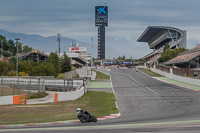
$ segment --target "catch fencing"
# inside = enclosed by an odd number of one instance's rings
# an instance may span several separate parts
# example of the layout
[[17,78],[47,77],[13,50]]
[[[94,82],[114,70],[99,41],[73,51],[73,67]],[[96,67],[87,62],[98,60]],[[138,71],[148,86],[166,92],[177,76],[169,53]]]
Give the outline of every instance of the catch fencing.
[[75,91],[81,87],[82,87],[84,83],[83,84],[84,80],[82,79],[60,79],[46,78],[36,77],[38,78],[32,77],[0,77],[0,96],[11,95],[16,95],[27,94],[28,97],[32,92],[43,92],[47,90],[57,91],[61,91],[65,92],[70,91]]

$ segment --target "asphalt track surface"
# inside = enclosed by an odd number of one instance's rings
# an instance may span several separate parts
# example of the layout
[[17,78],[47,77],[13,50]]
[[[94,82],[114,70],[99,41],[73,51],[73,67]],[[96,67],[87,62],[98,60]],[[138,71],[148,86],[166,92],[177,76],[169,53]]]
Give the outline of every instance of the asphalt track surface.
[[200,92],[196,92],[191,90],[176,86],[159,81],[139,71],[137,72],[132,69],[111,69],[110,73],[113,86],[113,90],[117,99],[117,104],[121,114],[121,116],[117,118],[101,121],[96,122],[98,123],[88,123],[84,124],[80,123],[72,123],[60,125],[44,125],[33,127],[12,127],[9,129],[0,129],[0,133],[2,132],[25,133],[40,133],[38,132],[47,133],[64,133],[68,132],[73,133],[94,133],[99,132],[109,133],[126,132],[130,133],[135,132],[149,132],[172,133],[178,133],[182,132],[191,133],[200,133]]

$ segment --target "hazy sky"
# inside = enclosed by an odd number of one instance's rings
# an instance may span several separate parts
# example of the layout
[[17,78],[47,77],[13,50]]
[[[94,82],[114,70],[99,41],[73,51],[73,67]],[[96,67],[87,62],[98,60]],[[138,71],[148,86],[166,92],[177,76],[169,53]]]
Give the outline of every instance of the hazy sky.
[[106,2],[108,6],[109,18],[109,25],[106,29],[106,57],[110,58],[124,55],[128,57],[140,58],[152,51],[149,48],[147,43],[139,43],[136,41],[143,32],[148,26],[169,26],[176,27],[183,30],[187,30],[187,48],[193,48],[198,40],[200,43],[200,0],[0,0],[0,29],[6,30],[11,32],[15,32],[31,34],[38,34],[44,36],[56,36],[59,32],[63,36],[68,37],[91,44],[91,37],[94,37],[94,50],[97,50],[97,28],[94,23],[95,6],[102,5]]

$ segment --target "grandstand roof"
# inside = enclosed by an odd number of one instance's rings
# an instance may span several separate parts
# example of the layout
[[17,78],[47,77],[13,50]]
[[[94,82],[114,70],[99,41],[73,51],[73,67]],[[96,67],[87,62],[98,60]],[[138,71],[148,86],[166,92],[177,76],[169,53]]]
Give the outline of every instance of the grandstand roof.
[[182,54],[181,54],[165,63],[163,63],[167,65],[178,64],[187,63],[192,60],[200,56],[200,45],[197,46],[189,51],[185,52]]
[[173,30],[181,32],[181,30],[173,27],[161,26],[148,26],[146,29],[138,39],[137,41],[140,42],[149,42],[150,40],[151,39],[162,30]]

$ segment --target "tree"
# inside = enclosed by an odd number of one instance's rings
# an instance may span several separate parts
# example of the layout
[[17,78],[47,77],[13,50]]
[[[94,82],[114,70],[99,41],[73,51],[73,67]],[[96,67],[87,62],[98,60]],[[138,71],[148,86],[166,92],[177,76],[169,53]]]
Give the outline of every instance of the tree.
[[44,63],[40,63],[39,65],[34,66],[31,70],[29,74],[31,76],[57,76],[57,72],[56,74],[54,67],[51,63],[42,62]]
[[3,75],[7,75],[9,72],[14,71],[14,67],[13,64],[12,64],[8,62],[0,61],[0,74]]
[[9,62],[15,65],[17,60],[15,56],[13,56],[9,58],[8,62]]
[[71,63],[71,59],[67,56],[65,52],[64,52],[63,56],[61,60],[61,72],[63,73],[69,71],[71,71],[72,67]]
[[16,48],[15,44],[13,40],[8,40],[8,44],[9,46],[8,51],[12,52],[14,56],[15,54],[16,56]]
[[30,73],[33,68],[37,66],[37,63],[33,61],[20,61],[19,64],[18,68],[19,66],[19,72],[24,72],[28,74]]
[[23,48],[23,53],[28,53],[26,52],[32,51],[32,47],[27,46],[29,45],[24,45]]
[[60,60],[57,54],[52,52],[51,52],[49,57],[47,61],[47,63],[52,65],[55,72],[56,74],[57,72],[57,76],[58,75],[61,69],[60,62]]
[[169,60],[175,57],[181,52],[185,51],[187,49],[183,48],[179,48],[173,49],[171,50],[167,44],[165,48],[164,47],[164,52],[162,53],[160,58],[158,60],[159,63],[168,61]]

